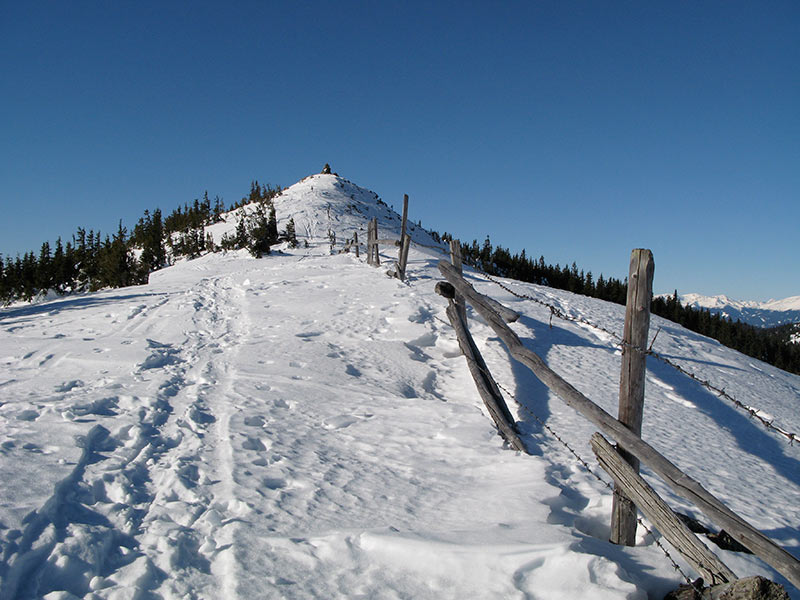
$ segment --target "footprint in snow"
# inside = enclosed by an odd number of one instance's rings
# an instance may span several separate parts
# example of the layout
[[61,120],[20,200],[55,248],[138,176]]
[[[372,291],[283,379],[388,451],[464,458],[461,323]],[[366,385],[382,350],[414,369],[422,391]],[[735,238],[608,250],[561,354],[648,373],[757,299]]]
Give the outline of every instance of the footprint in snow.
[[242,445],[243,449],[247,450],[251,450],[261,452],[267,449],[263,442],[257,438],[253,437],[247,437]]
[[204,425],[212,423],[216,421],[216,418],[211,414],[201,407],[195,406],[191,406],[188,412],[188,417],[195,423],[199,425]]
[[281,489],[287,487],[288,483],[286,479],[281,477],[267,477],[262,480],[263,485],[267,488],[273,490]]
[[40,415],[36,410],[28,409],[22,411],[16,415],[16,420],[26,421],[30,422],[36,420]]
[[318,337],[324,334],[320,331],[312,331],[310,332],[299,333],[294,336],[303,339],[307,341],[311,338]]
[[109,397],[96,400],[89,403],[73,406],[65,411],[64,416],[71,417],[84,417],[89,415],[104,416],[115,416],[118,414],[116,410],[118,403],[118,397]]
[[65,393],[70,391],[78,387],[82,387],[84,384],[84,382],[80,380],[70,380],[72,381],[65,382],[55,387],[55,392]]
[[285,409],[290,409],[292,408],[294,403],[287,401],[282,398],[278,398],[274,403],[275,407]]
[[263,416],[249,416],[244,418],[244,425],[252,427],[263,427],[265,423],[265,420]]
[[148,356],[139,366],[140,370],[147,370],[161,368],[179,362],[178,350],[167,346],[159,345],[161,346],[155,348],[155,351]]
[[328,418],[323,421],[323,427],[328,430],[341,429],[348,427],[362,420],[362,418],[354,415],[341,415]]

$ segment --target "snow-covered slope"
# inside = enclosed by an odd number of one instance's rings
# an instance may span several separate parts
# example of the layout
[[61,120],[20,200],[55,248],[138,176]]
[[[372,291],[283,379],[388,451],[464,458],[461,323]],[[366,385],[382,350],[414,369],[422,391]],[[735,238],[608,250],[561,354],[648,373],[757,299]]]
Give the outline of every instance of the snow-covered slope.
[[800,323],[800,295],[780,300],[772,300],[764,302],[734,300],[722,295],[708,297],[697,294],[686,294],[679,297],[682,304],[698,308],[705,308],[714,313],[718,313],[735,321],[739,320],[745,323],[761,327],[772,327],[789,323]]
[[[399,218],[367,192],[333,176],[313,176],[288,189],[275,203],[281,221],[294,217],[303,247],[255,260],[242,251],[207,256],[154,273],[149,284],[0,310],[0,599],[135,598],[537,598],[554,599],[659,598],[682,582],[667,558],[642,529],[636,549],[608,544],[611,495],[533,418],[535,413],[593,465],[588,440],[594,429],[510,358],[482,319],[471,318],[471,328],[496,378],[521,404],[508,399],[533,457],[506,450],[487,418],[434,287],[440,253],[420,245],[411,246],[408,282],[402,283],[349,254],[331,255],[326,231],[334,227],[339,245],[374,214],[389,238],[399,232]],[[664,363],[650,361],[643,437],[794,555],[800,555],[800,450]],[[513,326],[525,343],[575,386],[615,414],[621,353],[608,334],[588,326],[551,320],[549,309],[516,297],[476,275],[467,276],[479,288],[525,315]],[[785,430],[800,431],[800,378],[753,360],[656,317],[657,351],[775,419]],[[613,331],[622,331],[624,307],[538,286],[506,281],[511,287]],[[786,583],[752,556],[718,552],[739,576],[760,573]],[[693,508],[650,478],[675,507],[704,520]],[[434,244],[418,227],[416,240]],[[391,261],[397,249],[387,248],[382,259]]]

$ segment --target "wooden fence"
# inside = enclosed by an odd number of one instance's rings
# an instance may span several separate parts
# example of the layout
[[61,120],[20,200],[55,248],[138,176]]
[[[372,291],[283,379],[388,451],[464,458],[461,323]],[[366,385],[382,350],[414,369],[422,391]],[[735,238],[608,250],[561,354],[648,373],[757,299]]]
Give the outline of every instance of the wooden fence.
[[[381,262],[379,247],[382,245],[394,246],[399,248],[397,263],[393,270],[388,271],[390,275],[404,281],[406,277],[406,270],[409,250],[411,241],[410,235],[407,231],[408,207],[409,200],[408,195],[404,195],[404,200],[401,227],[401,235],[399,240],[389,239],[379,239],[378,234],[378,223],[376,217],[369,221],[368,225],[367,254],[367,263],[374,266],[380,266]],[[347,241],[342,252],[349,252],[351,247],[355,247],[356,256],[359,256],[358,235],[355,231],[353,239]]]
[[628,294],[624,332],[619,417],[615,418],[580,392],[551,369],[537,354],[525,347],[507,323],[516,320],[517,314],[474,289],[462,276],[459,255],[451,243],[453,265],[443,260],[438,266],[446,281],[437,283],[436,292],[448,299],[447,315],[456,332],[459,343],[479,392],[499,432],[515,450],[526,451],[515,424],[494,380],[469,333],[464,305],[467,301],[484,319],[506,346],[511,357],[528,367],[551,391],[618,443],[615,450],[599,432],[592,437],[591,444],[602,468],[608,472],[615,484],[612,520],[612,542],[634,546],[638,507],[697,572],[711,585],[736,580],[736,575],[694,535],[638,473],[639,462],[646,465],[669,485],[676,494],[694,503],[704,514],[738,541],[800,588],[800,561],[744,520],[640,437],[644,392],[646,347],[654,267],[651,251],[641,249],[634,250],[631,257]]
[[[631,254],[625,324],[623,334],[618,419],[614,417],[584,395],[546,365],[540,357],[524,346],[507,324],[518,320],[519,314],[477,291],[463,278],[459,240],[450,240],[451,263],[441,260],[438,266],[446,281],[437,283],[435,291],[449,300],[447,313],[479,393],[499,432],[514,450],[527,452],[514,420],[499,389],[469,332],[466,308],[467,301],[481,315],[506,346],[511,357],[528,367],[551,391],[618,443],[615,448],[598,432],[592,436],[591,445],[600,465],[615,481],[611,523],[611,542],[634,546],[638,508],[706,581],[712,585],[736,580],[736,574],[701,542],[638,473],[640,463],[645,464],[668,484],[676,494],[692,502],[713,522],[800,588],[800,561],[748,523],[641,438],[641,432],[646,372],[646,360],[654,268],[652,252],[637,248]],[[400,240],[378,238],[377,217],[368,224],[367,263],[374,266],[381,265],[379,246],[384,245],[399,247],[397,265],[387,273],[405,281],[410,238],[407,230],[408,196],[404,195]],[[354,246],[357,257],[359,252],[357,231],[344,247],[345,252]]]

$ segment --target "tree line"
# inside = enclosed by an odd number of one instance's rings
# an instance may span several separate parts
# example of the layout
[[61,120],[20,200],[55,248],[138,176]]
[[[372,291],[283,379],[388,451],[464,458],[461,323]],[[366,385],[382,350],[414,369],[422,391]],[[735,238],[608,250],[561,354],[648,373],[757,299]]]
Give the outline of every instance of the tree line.
[[[253,256],[260,257],[270,252],[270,247],[283,239],[293,246],[297,245],[294,222],[290,220],[285,231],[279,234],[273,200],[281,191],[281,187],[263,186],[253,180],[248,195],[228,208],[218,196],[212,204],[206,191],[202,199],[177,207],[165,219],[160,209],[146,210],[130,233],[120,222],[115,234],[109,235],[79,228],[65,244],[60,237],[53,246],[45,240],[37,254],[31,251],[15,258],[0,256],[0,305],[21,300],[29,301],[50,290],[59,295],[147,283],[150,273],[166,266],[183,257],[194,258],[204,253],[246,248]],[[217,245],[204,228],[224,220],[224,214],[235,210],[238,220],[234,235],[224,235]]]
[[[792,373],[800,374],[800,343],[792,343],[792,335],[797,336],[800,326],[793,324],[770,328],[762,328],[728,318],[704,308],[695,308],[681,303],[676,290],[670,297],[654,297],[651,306],[651,312],[681,325],[688,329],[716,340],[728,347]],[[487,235],[483,245],[474,240],[470,243],[461,242],[462,260],[489,274],[547,286],[605,300],[623,305],[627,303],[627,281],[601,275],[595,277],[591,271],[585,272],[574,263],[564,266],[547,264],[543,256],[536,259],[528,257],[525,250],[515,254],[500,246],[494,247]],[[449,233],[440,234],[434,232],[433,237],[439,241],[448,241],[454,238]]]

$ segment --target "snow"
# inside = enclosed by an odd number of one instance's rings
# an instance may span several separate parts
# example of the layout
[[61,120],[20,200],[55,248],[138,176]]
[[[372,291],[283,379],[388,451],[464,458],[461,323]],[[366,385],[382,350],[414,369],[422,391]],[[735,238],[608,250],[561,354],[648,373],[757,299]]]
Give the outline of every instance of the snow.
[[[506,450],[485,413],[434,288],[440,254],[425,231],[415,226],[406,284],[384,275],[397,250],[385,247],[379,270],[350,254],[330,254],[327,230],[335,230],[338,246],[376,215],[384,238],[399,236],[400,219],[371,193],[332,175],[315,175],[295,185],[275,200],[281,224],[293,215],[302,247],[255,260],[243,251],[203,256],[152,274],[149,284],[7,308],[0,312],[0,599],[108,598],[600,598],[642,600],[661,597],[683,581],[651,537],[640,528],[637,548],[621,548],[608,543],[611,496],[531,415],[543,420],[597,469],[587,441],[595,429],[511,359],[489,327],[470,311],[470,327],[496,379],[523,404],[508,399],[532,456]],[[800,450],[669,366],[649,360],[643,437],[736,511],[798,557],[800,553]],[[477,275],[466,275],[474,285],[524,315],[513,327],[526,344],[575,386],[615,415],[621,354],[608,334],[581,324],[553,321],[547,308],[515,297]],[[800,431],[800,378],[746,357],[669,322],[654,317],[653,328],[662,327],[654,349],[771,418],[786,431]],[[504,281],[513,289],[557,305],[562,311],[621,332],[625,307],[539,286]],[[753,556],[716,551],[738,575],[763,574],[785,585],[795,599],[800,593]],[[645,470],[645,475],[672,506],[711,524]],[[236,225],[232,216],[214,228],[214,238]]]
[[704,308],[728,318],[761,327],[772,327],[788,323],[800,322],[800,296],[795,296],[779,300],[772,300],[764,302],[734,300],[724,295],[708,296],[690,293],[679,296],[681,303],[696,308]]

